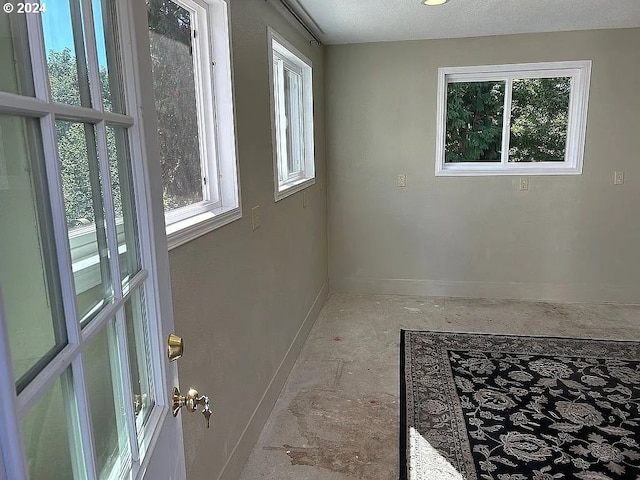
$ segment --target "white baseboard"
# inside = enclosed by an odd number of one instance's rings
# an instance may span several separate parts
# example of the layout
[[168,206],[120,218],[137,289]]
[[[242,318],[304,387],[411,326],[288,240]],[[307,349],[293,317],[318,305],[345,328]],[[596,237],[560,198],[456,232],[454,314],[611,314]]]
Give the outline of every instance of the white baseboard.
[[237,480],[253,448],[256,443],[274,405],[298,357],[302,347],[328,295],[328,282],[325,282],[296,334],[283,359],[271,380],[260,401],[256,407],[221,471],[216,480]]
[[550,301],[572,303],[597,303],[636,304],[640,303],[640,285],[623,286],[619,285],[559,284],[535,283],[492,282],[454,281],[376,278],[348,277],[344,278],[331,279],[331,291],[341,293],[418,295],[456,297],[508,299],[540,301]]

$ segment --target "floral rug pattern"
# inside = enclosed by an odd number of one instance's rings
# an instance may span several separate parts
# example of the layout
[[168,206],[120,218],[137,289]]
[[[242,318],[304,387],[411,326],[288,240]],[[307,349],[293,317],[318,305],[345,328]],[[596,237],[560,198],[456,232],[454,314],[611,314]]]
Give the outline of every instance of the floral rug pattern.
[[640,478],[640,342],[608,341],[576,339],[403,331],[402,374],[404,404],[402,409],[401,448],[401,478],[413,480],[435,478],[435,466],[446,460],[455,474],[440,477],[473,480],[554,480],[558,479],[611,480]]

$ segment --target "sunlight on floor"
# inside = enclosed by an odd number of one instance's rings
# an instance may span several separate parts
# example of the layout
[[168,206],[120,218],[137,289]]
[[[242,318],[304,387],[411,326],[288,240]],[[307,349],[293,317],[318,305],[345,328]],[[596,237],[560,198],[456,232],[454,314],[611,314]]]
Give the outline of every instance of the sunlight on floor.
[[431,446],[415,428],[411,427],[409,437],[410,446],[409,450],[410,454],[409,463],[409,480],[429,479],[438,480],[464,480],[464,478],[436,449]]

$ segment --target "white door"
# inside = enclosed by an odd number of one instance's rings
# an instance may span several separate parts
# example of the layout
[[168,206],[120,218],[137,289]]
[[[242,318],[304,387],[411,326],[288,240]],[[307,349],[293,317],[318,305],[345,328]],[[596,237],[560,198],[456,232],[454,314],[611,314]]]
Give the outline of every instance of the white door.
[[0,21],[0,479],[185,478],[181,421],[171,416],[170,393],[178,381],[176,365],[167,361],[166,340],[173,326],[159,162],[147,161],[147,152],[156,142],[154,130],[142,123],[142,106],[153,108],[153,99],[138,80],[140,67],[149,58],[145,2],[120,0],[51,0],[44,3],[6,3]]

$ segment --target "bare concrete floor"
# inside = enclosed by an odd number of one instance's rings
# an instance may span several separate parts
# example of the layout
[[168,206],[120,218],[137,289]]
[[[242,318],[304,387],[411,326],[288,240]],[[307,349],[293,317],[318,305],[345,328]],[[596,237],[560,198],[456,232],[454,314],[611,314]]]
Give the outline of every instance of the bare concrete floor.
[[398,478],[399,380],[399,333],[401,328],[425,330],[561,336],[618,339],[640,339],[640,306],[584,305],[494,300],[333,294],[328,300],[310,334],[284,388],[242,473],[241,480],[275,479],[280,480],[392,480]]

